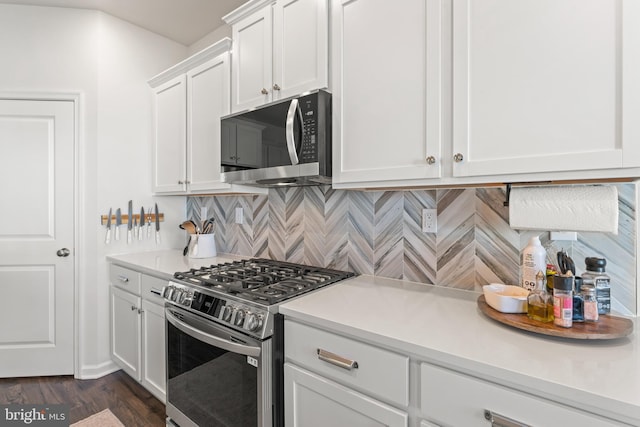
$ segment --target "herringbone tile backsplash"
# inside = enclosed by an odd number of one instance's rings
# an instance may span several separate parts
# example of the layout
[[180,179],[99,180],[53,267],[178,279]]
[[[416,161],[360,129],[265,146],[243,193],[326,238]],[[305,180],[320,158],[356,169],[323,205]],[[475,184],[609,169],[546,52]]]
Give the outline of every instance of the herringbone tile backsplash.
[[[507,207],[502,206],[506,196],[502,188],[484,188],[370,192],[335,190],[328,186],[279,188],[270,190],[267,196],[240,196],[192,197],[187,199],[187,217],[198,221],[202,206],[216,219],[216,244],[220,252],[274,259],[351,271],[359,273],[478,291],[485,284],[495,282],[515,284],[519,281],[519,254],[532,235],[538,234],[548,251],[548,262],[553,262],[556,252],[563,248],[575,259],[579,275],[584,269],[584,257],[599,256],[607,259],[607,272],[612,278],[612,294],[617,309],[636,314],[636,184],[618,184],[620,210],[618,235],[602,233],[579,233],[577,242],[550,242],[548,232],[517,231],[510,228]],[[425,208],[437,208],[438,233],[422,233],[421,228],[421,211]],[[243,208],[244,224],[235,224],[235,208]]]

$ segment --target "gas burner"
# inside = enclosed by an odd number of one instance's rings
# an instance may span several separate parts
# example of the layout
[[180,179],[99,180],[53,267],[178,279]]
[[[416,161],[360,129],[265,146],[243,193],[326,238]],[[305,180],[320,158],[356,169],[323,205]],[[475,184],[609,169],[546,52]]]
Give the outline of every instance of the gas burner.
[[338,281],[353,276],[353,273],[285,262],[255,258],[194,269],[174,274],[175,279],[234,296],[243,300],[252,301],[265,305],[273,305],[306,292]]

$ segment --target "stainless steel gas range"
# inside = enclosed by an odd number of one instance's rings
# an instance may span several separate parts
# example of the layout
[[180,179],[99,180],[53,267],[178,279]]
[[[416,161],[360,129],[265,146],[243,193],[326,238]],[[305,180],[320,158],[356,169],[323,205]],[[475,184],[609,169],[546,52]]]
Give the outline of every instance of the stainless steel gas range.
[[246,426],[272,427],[283,425],[283,374],[284,330],[282,316],[278,314],[278,306],[284,301],[350,277],[353,273],[284,262],[256,258],[211,266],[178,273],[163,291],[167,324],[167,422],[181,427],[194,426],[220,427]]

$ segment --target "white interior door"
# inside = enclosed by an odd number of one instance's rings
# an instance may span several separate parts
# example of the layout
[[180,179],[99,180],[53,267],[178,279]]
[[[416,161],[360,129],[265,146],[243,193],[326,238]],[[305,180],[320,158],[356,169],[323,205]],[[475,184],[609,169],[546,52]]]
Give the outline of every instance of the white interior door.
[[[0,99],[0,197],[2,201],[0,212],[0,326],[0,377],[74,374],[74,171],[74,103],[69,101],[15,100]],[[64,248],[70,253],[64,257]]]

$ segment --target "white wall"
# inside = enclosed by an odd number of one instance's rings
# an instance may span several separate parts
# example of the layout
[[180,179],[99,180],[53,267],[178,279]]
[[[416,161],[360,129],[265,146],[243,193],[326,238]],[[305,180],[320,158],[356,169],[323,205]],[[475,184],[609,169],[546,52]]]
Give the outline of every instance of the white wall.
[[232,31],[231,26],[226,24],[222,24],[222,26],[208,34],[188,47],[189,55],[193,55],[206,47],[226,37],[231,38],[232,36]]
[[[79,93],[81,97],[79,124],[80,128],[79,167],[80,192],[79,225],[79,246],[76,250],[80,276],[75,279],[79,297],[79,376],[85,378],[102,375],[112,367],[109,354],[109,309],[107,267],[104,256],[111,253],[181,247],[184,243],[183,233],[176,227],[184,219],[185,201],[182,197],[151,198],[151,149],[152,127],[151,93],[146,80],[186,57],[188,49],[184,46],[100,12],[74,9],[0,4],[0,55],[3,65],[0,69],[0,92],[18,93],[51,92]],[[99,225],[99,215],[107,213],[109,207],[126,209],[128,199],[133,199],[137,211],[143,203],[145,208],[157,202],[166,219],[162,225],[163,241],[160,247],[149,241],[127,247],[124,240],[104,246],[104,228]]]

